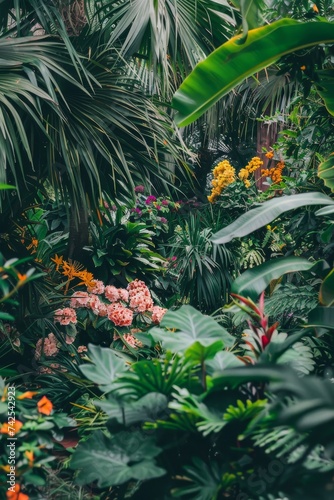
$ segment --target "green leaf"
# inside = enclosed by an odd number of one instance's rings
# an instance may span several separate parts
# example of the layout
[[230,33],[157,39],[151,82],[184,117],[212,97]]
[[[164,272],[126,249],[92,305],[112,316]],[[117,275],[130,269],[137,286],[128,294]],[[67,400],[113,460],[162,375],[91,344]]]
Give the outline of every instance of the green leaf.
[[212,360],[206,360],[206,367],[209,374],[213,374],[214,373],[223,371],[228,368],[239,367],[244,366],[244,363],[234,354],[228,351],[219,351]]
[[135,424],[133,423],[141,422],[154,421],[161,416],[161,413],[167,408],[168,402],[167,397],[163,394],[155,392],[147,394],[136,401],[118,401],[114,398],[110,398],[105,401],[95,401],[94,404],[99,407],[110,417],[114,420],[114,419],[120,424],[128,426]]
[[265,290],[272,280],[280,278],[282,275],[293,272],[304,271],[309,271],[314,266],[314,262],[309,262],[307,259],[299,257],[284,257],[268,261],[254,268],[247,270],[234,281],[231,288],[231,292],[250,298],[255,301],[261,293]]
[[0,183],[0,190],[14,189],[18,189],[14,186],[12,186],[4,183]]
[[88,344],[88,356],[92,362],[91,364],[84,364],[79,367],[81,371],[88,379],[97,384],[102,392],[109,392],[112,390],[114,381],[119,375],[128,370],[128,368],[123,359],[117,356],[113,351],[108,348],[103,348],[92,344]]
[[79,445],[74,454],[71,461],[70,467],[75,470],[80,470],[76,481],[80,485],[88,484],[97,481],[98,487],[102,488],[110,486],[122,484],[130,480],[137,480],[141,481],[162,476],[166,470],[156,466],[154,458],[160,453],[161,449],[156,446],[154,442],[154,438],[138,431],[134,432],[121,432],[111,438],[104,435],[101,431],[97,431],[85,442]]
[[309,314],[306,327],[325,328],[334,329],[334,307],[323,307],[319,306],[312,310]]
[[246,41],[249,29],[253,29],[258,27],[262,22],[263,18],[262,13],[264,6],[264,0],[240,0],[240,6],[242,17],[243,33],[242,44]]
[[258,207],[247,212],[242,215],[231,224],[216,233],[212,238],[213,243],[218,244],[226,243],[237,237],[241,237],[247,235],[269,223],[279,216],[287,211],[303,206],[316,205],[334,205],[334,201],[328,196],[324,194],[316,192],[312,192],[274,198],[265,202]]
[[334,69],[327,69],[325,70],[317,71],[316,73],[320,81],[317,85],[317,91],[324,101],[327,111],[332,115],[334,115]]
[[328,159],[320,164],[318,168],[318,176],[323,180],[325,185],[329,187],[333,192],[334,190],[334,155],[332,154]]
[[332,269],[332,271],[326,276],[321,285],[319,293],[319,301],[324,305],[328,306],[333,305],[334,301],[334,269]]
[[334,41],[333,23],[325,21],[307,22],[303,23],[292,19],[282,19],[269,25],[249,31],[246,42],[240,45],[243,35],[234,37],[213,52],[203,61],[198,64],[192,72],[184,81],[174,95],[172,103],[177,112],[175,119],[177,124],[181,127],[188,125],[198,118],[216,102],[246,78],[273,63],[286,54],[321,43],[330,43]]
[[316,216],[327,215],[334,213],[334,206],[327,206],[329,207],[325,207],[316,211],[315,214]]
[[3,312],[0,312],[0,320],[10,321],[14,321],[15,319],[11,314]]
[[170,330],[177,329],[177,332],[167,331],[161,328],[155,327],[148,331],[156,341],[161,341],[165,348],[173,352],[184,352],[197,341],[204,347],[211,345],[217,341],[222,341],[225,345],[229,347],[233,345],[235,340],[231,335],[212,318],[201,313],[191,306],[186,305],[175,311],[168,311],[163,318],[160,325]]
[[208,346],[204,346],[198,341],[191,345],[185,352],[185,359],[188,359],[198,363],[202,363],[206,360],[211,359],[220,351],[223,349],[224,345],[222,341],[219,340]]

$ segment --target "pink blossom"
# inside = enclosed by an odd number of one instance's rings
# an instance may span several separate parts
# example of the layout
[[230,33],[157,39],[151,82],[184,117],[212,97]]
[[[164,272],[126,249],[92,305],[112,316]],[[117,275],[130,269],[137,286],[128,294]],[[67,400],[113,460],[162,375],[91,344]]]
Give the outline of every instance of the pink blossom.
[[98,296],[94,294],[91,294],[89,300],[88,306],[94,313],[94,314],[98,315],[102,307],[102,303],[103,304]]
[[149,196],[148,196],[145,202],[148,205],[156,201],[156,197],[152,195],[151,195]]
[[76,313],[74,309],[72,308],[66,308],[62,309],[59,309],[55,311],[54,316],[54,323],[58,322],[62,325],[67,325],[71,323],[76,324],[77,322]]
[[73,308],[88,307],[89,296],[88,292],[82,291],[77,291],[73,293],[73,294],[70,301],[70,307]]
[[142,193],[146,190],[145,189],[143,185],[137,185],[139,186],[135,186],[134,191],[137,193]]
[[80,346],[78,346],[77,351],[79,353],[87,352],[87,350],[88,350],[86,346],[82,345]]
[[153,306],[153,301],[150,292],[148,288],[144,282],[139,280],[135,280],[129,284],[127,288],[129,292],[130,308],[137,312],[144,312],[151,309]]
[[119,290],[118,288],[119,300],[126,302],[128,302],[129,298],[129,293],[126,289],[120,288]]
[[112,321],[116,326],[129,326],[132,324],[133,316],[133,312],[129,309],[125,307],[120,303],[114,303],[107,306],[108,312],[108,319]]
[[154,306],[152,309],[152,321],[155,323],[160,323],[163,317],[167,311],[168,310],[159,306]]
[[53,333],[49,333],[47,337],[39,339],[36,344],[36,348],[34,356],[36,360],[40,359],[41,355],[44,354],[44,355],[49,357],[53,357],[57,355],[59,351],[59,349],[57,346],[57,339]]
[[131,334],[124,334],[123,338],[128,345],[133,348],[141,347],[143,344]]
[[75,337],[74,337],[67,335],[66,334],[65,340],[66,344],[70,345],[71,344],[75,341]]
[[109,285],[105,287],[105,292],[104,290],[105,296],[110,302],[117,302],[119,299],[119,295],[118,290],[115,286]]
[[167,206],[169,205],[169,201],[167,200],[162,200],[161,203],[162,205]]
[[168,222],[166,218],[165,217],[161,217],[160,220],[162,223],[166,224]]
[[94,280],[94,287],[88,288],[88,291],[91,293],[99,295],[99,294],[103,294],[105,289],[105,286],[103,282],[99,280]]

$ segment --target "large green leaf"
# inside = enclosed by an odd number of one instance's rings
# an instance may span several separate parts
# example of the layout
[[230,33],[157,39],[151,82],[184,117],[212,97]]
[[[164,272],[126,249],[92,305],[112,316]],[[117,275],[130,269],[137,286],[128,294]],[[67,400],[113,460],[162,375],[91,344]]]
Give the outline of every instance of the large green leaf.
[[334,329],[334,307],[323,307],[319,306],[312,310],[308,316],[307,327],[323,328]]
[[92,363],[90,364],[84,364],[79,367],[82,373],[91,381],[99,385],[99,388],[104,392],[109,392],[112,390],[114,381],[119,375],[128,370],[128,368],[123,359],[117,356],[111,349],[93,345],[94,344],[88,344],[88,355]]
[[234,37],[217,49],[204,60],[197,65],[191,74],[187,77],[174,95],[172,105],[177,110],[176,121],[179,126],[185,126],[193,122],[223,96],[249,76],[270,65],[286,54],[321,43],[329,43],[334,42],[334,24],[326,21],[306,22],[305,23],[290,19],[282,19],[271,24],[248,32],[246,43],[240,44],[243,35]]
[[[328,159],[320,164],[318,168],[318,176],[322,179],[323,179],[325,185],[329,187],[333,192],[334,190],[334,155],[332,154]],[[334,92],[334,88],[333,89],[333,94]],[[334,83],[333,86],[334,87]]]
[[332,270],[324,279],[321,285],[319,293],[319,299],[322,304],[327,306],[334,305],[334,269],[332,269]]
[[203,346],[206,347],[218,341],[222,341],[226,347],[232,346],[236,340],[212,318],[201,313],[191,306],[186,305],[175,311],[168,311],[161,322],[161,326],[170,329],[167,331],[162,328],[154,327],[149,332],[156,341],[161,341],[165,348],[173,352],[184,352],[191,346],[197,342]]
[[334,115],[334,69],[328,69],[322,70],[317,72],[317,76],[319,77],[320,82],[317,86],[317,90],[320,95],[324,101],[325,105],[327,109],[330,114]]
[[304,206],[313,205],[334,205],[334,201],[328,196],[324,194],[315,192],[305,193],[288,196],[274,198],[265,202],[258,207],[247,212],[242,215],[231,224],[219,231],[212,237],[212,241],[217,244],[227,243],[236,237],[242,237],[268,224],[283,213],[290,210]]
[[168,400],[164,394],[154,392],[150,392],[136,401],[118,401],[114,398],[110,398],[105,401],[95,401],[94,404],[102,409],[113,421],[115,420],[120,424],[128,426],[135,424],[133,423],[141,422],[154,421],[161,416],[161,413],[167,408]]
[[101,488],[114,485],[122,484],[132,479],[143,481],[144,480],[162,476],[166,472],[161,468],[156,466],[154,458],[160,453],[161,449],[156,446],[154,442],[154,437],[145,435],[143,432],[121,432],[110,438],[104,435],[101,431],[97,431],[85,442],[79,445],[75,452],[71,461],[71,468],[79,471],[77,478],[77,483],[81,485],[90,483],[97,481],[98,486]]
[[256,300],[261,293],[265,290],[272,280],[280,278],[283,275],[291,272],[308,271],[314,266],[314,262],[311,262],[304,258],[298,257],[284,257],[268,261],[254,268],[247,270],[234,281],[231,288],[231,292]]

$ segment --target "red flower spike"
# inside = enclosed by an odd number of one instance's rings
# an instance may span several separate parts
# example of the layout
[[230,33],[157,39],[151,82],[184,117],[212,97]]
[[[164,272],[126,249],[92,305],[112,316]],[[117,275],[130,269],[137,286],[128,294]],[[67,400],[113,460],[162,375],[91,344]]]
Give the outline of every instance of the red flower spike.
[[269,340],[270,340],[274,331],[275,331],[279,324],[279,322],[276,322],[267,330],[266,335]]
[[246,305],[252,310],[259,316],[261,317],[261,313],[260,311],[255,304],[251,299],[247,299],[239,295],[231,293],[231,296],[236,298]]
[[264,336],[261,338],[263,349],[269,344],[270,340],[265,336]]

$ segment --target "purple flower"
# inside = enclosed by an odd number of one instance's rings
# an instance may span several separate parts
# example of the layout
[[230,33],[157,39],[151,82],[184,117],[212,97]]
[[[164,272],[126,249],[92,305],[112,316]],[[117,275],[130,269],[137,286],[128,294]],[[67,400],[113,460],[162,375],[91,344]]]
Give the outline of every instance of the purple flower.
[[149,196],[148,196],[145,202],[148,205],[156,201],[156,197],[151,195]]
[[168,206],[169,202],[168,200],[162,200],[161,203],[162,205],[167,206]]
[[139,186],[135,186],[134,191],[137,193],[142,193],[146,190],[145,189],[143,185],[137,185]]
[[142,212],[139,208],[135,208],[135,212],[140,215],[142,214]]
[[160,221],[163,223],[167,223],[168,222],[166,218],[162,217],[161,216]]

